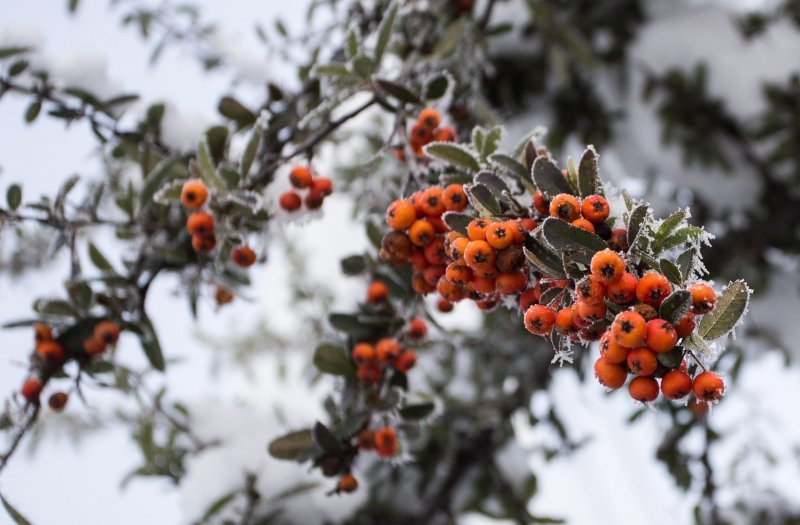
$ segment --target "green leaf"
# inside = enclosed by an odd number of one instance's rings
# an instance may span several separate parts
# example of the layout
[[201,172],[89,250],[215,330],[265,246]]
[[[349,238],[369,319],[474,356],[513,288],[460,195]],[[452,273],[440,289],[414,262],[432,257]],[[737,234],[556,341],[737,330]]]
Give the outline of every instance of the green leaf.
[[322,372],[334,375],[344,376],[350,378],[355,377],[355,370],[353,365],[344,348],[329,344],[321,344],[315,351],[313,358],[314,365]]
[[690,272],[691,274],[692,267],[695,257],[696,251],[696,247],[691,247],[679,255],[677,259],[677,265],[681,273],[683,280],[688,279]]
[[115,106],[126,104],[139,100],[139,95],[135,94],[123,94],[109,99],[105,101],[102,105],[104,109],[109,109]]
[[435,77],[426,84],[424,92],[424,98],[427,100],[435,100],[441,98],[446,93],[449,83],[447,77],[443,75],[440,75]]
[[356,34],[355,30],[351,30],[348,34],[347,43],[347,55],[349,59],[353,59],[357,55],[358,51],[358,43]]
[[363,272],[366,268],[366,261],[363,255],[355,255],[346,257],[340,261],[342,272],[347,275],[357,275]]
[[662,352],[656,353],[656,357],[659,363],[668,368],[672,369],[679,366],[683,358],[684,349],[680,346],[676,346],[671,350],[667,352]]
[[165,362],[161,346],[156,332],[149,318],[143,311],[140,323],[142,330],[140,337],[141,346],[148,360],[153,368],[159,371],[165,371]]
[[29,64],[27,60],[22,59],[15,62],[9,67],[8,71],[8,75],[11,77],[17,76],[23,72],[28,68]]
[[75,13],[77,10],[79,4],[79,0],[69,0],[68,7],[70,13]]
[[640,233],[648,212],[649,206],[646,204],[640,204],[631,211],[627,227],[627,236],[629,248],[633,248],[634,245]]
[[356,74],[363,78],[367,78],[373,73],[375,69],[375,65],[371,59],[365,55],[359,54],[354,57],[352,62],[353,70]]
[[544,156],[540,156],[534,161],[532,169],[532,175],[534,182],[539,190],[551,197],[562,193],[573,194],[573,191],[562,172],[555,164],[552,160]]
[[198,162],[201,169],[202,178],[207,185],[218,190],[225,190],[225,185],[217,173],[211,158],[208,145],[205,139],[198,144],[197,153]]
[[29,52],[32,49],[28,47],[8,47],[4,48],[0,48],[0,59],[8,58],[12,56]]
[[407,405],[399,409],[399,414],[401,418],[408,420],[416,420],[425,418],[432,413],[435,407],[434,403],[424,403]]
[[88,242],[88,249],[89,257],[95,267],[105,273],[115,273],[114,268],[108,260],[96,246],[93,242]]
[[0,494],[0,499],[6,511],[16,525],[31,525],[31,522],[28,520],[18,511]]
[[710,355],[711,351],[707,344],[701,337],[696,334],[691,334],[689,337],[685,338],[682,343],[686,348],[692,349],[700,352],[705,355]]
[[483,128],[479,126],[475,126],[471,133],[472,146],[476,151],[480,152],[483,146],[484,141],[486,132]]
[[310,429],[295,431],[275,439],[268,445],[268,453],[277,459],[288,460],[297,460],[303,458],[309,451],[314,449],[314,440]]
[[383,234],[379,226],[370,220],[367,220],[365,227],[367,236],[370,241],[375,248],[380,249],[382,244]]
[[510,190],[504,180],[494,173],[487,171],[483,171],[474,176],[474,182],[486,186],[499,201],[504,199],[504,191],[510,194]]
[[672,324],[675,324],[683,318],[689,310],[692,304],[691,293],[686,290],[677,290],[668,296],[661,304],[659,310],[659,317],[666,320]]
[[312,435],[317,446],[325,452],[338,455],[342,453],[342,446],[340,441],[325,425],[318,421],[312,429]]
[[424,150],[426,154],[467,170],[471,172],[477,172],[481,169],[478,161],[475,157],[469,150],[462,146],[449,143],[437,142],[432,142],[425,146]]
[[238,489],[224,495],[213,502],[207,509],[199,523],[204,524],[209,523],[209,520],[218,514],[233,501],[240,492]]
[[26,110],[24,117],[26,123],[32,123],[38,116],[40,112],[42,106],[41,101],[37,100],[29,105]]
[[495,153],[488,158],[494,164],[502,167],[517,181],[531,194],[535,192],[535,187],[532,181],[530,174],[522,164],[510,156],[499,153]]
[[529,261],[539,270],[548,276],[562,278],[566,277],[561,258],[542,242],[531,235],[528,235],[525,241],[524,252]]
[[314,70],[318,75],[323,76],[351,76],[352,72],[348,69],[345,64],[337,63],[328,63],[330,64],[319,65],[314,68]]
[[140,195],[140,205],[144,208],[152,202],[157,191],[165,185],[165,183],[181,175],[180,171],[172,169],[174,165],[179,159],[179,155],[173,154],[158,162],[146,176],[144,182]]
[[240,166],[240,170],[241,178],[244,179],[248,176],[260,146],[263,132],[260,126],[255,126],[252,131],[250,137],[241,157]]
[[681,222],[686,217],[686,210],[678,210],[665,219],[663,223],[659,227],[656,233],[656,238],[663,239],[667,237]]
[[598,172],[598,156],[593,146],[589,146],[584,152],[579,163],[578,174],[578,186],[579,192],[582,197],[586,197],[590,195],[596,194],[597,190]]
[[229,133],[227,126],[212,126],[211,128],[207,129],[205,134],[210,153],[213,161],[218,165],[224,158],[225,150]]
[[159,189],[153,197],[153,202],[164,205],[168,205],[175,201],[179,201],[182,191],[184,185],[184,181],[179,180],[177,181],[172,181],[167,183]]
[[593,255],[597,252],[607,248],[607,243],[597,235],[581,228],[576,227],[566,222],[556,218],[551,217],[546,219],[542,225],[542,232],[549,245],[559,252],[570,252],[573,261],[584,264],[589,264]]
[[501,208],[499,203],[492,192],[486,185],[479,184],[474,184],[464,185],[464,189],[472,206],[483,216],[494,216],[501,214]]
[[44,315],[48,315],[66,317],[76,317],[78,314],[77,310],[69,303],[62,300],[49,300],[42,299],[35,301],[33,308],[36,312]]
[[671,261],[667,259],[660,259],[659,265],[661,272],[668,280],[674,284],[679,286],[683,284],[683,277],[679,268]]
[[441,58],[446,58],[455,52],[467,29],[466,26],[468,22],[466,17],[460,17],[455,20],[448,26],[444,30],[434,50],[433,54]]
[[713,310],[703,316],[699,328],[699,335],[705,340],[716,340],[728,334],[737,324],[747,308],[751,292],[744,281],[735,281],[730,283],[719,297]]
[[22,199],[22,192],[21,187],[17,184],[13,184],[8,187],[6,194],[6,199],[8,206],[11,211],[18,209],[21,203]]
[[419,96],[401,84],[384,79],[376,78],[374,81],[378,86],[382,90],[387,94],[396,98],[402,102],[417,104],[421,103]]
[[685,243],[691,239],[696,239],[702,237],[705,232],[704,232],[703,228],[695,226],[687,226],[676,231],[662,242],[662,249],[667,250]]
[[446,212],[442,217],[446,225],[452,230],[462,234],[462,235],[467,236],[467,227],[473,218],[462,213],[454,212]]
[[256,115],[237,100],[230,96],[224,96],[218,104],[218,110],[221,115],[241,125],[245,125],[253,123],[256,119]]
[[376,65],[380,65],[387,46],[390,40],[396,17],[398,10],[398,4],[393,4],[387,15],[381,22],[378,31],[378,36],[374,52],[374,61]]
[[500,126],[495,126],[486,133],[483,143],[480,149],[480,157],[482,161],[486,161],[489,156],[496,152],[499,147],[503,134],[503,128]]

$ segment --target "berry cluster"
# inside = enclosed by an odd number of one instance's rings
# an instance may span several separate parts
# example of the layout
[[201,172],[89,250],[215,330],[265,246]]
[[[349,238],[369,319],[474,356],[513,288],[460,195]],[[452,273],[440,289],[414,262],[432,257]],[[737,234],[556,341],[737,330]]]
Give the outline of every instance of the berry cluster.
[[[107,320],[90,321],[91,324],[74,327],[62,334],[63,338],[54,338],[52,328],[44,323],[35,324],[35,356],[33,360],[33,370],[35,374],[28,377],[24,382],[20,391],[21,395],[29,403],[38,405],[41,393],[47,380],[60,371],[71,358],[83,363],[105,352],[107,347],[116,343],[121,332],[115,323]],[[57,392],[49,397],[49,406],[55,411],[61,411],[67,403],[68,395],[62,392]],[[80,341],[73,346],[72,341]],[[76,340],[75,334],[79,334]]]
[[[279,204],[281,208],[289,212],[293,212],[301,208],[304,203],[308,210],[319,209],[322,205],[325,198],[333,192],[332,180],[322,177],[314,177],[311,168],[304,166],[295,166],[289,173],[288,178],[291,184],[296,190],[288,190],[279,196]],[[297,190],[307,190],[304,200]]]
[[413,152],[419,156],[424,156],[423,147],[431,142],[454,142],[456,139],[456,134],[454,128],[447,126],[441,126],[442,117],[438,111],[432,108],[425,108],[419,114],[417,120],[412,127],[409,136],[409,143]]
[[[192,236],[192,247],[199,253],[208,253],[214,250],[217,244],[217,240],[215,232],[216,224],[214,216],[206,211],[198,210],[208,201],[209,193],[205,184],[199,180],[191,180],[184,183],[181,193],[181,202],[187,208],[195,211],[188,216],[187,223],[187,229]],[[234,264],[243,268],[251,266],[256,260],[256,254],[248,245],[242,245],[235,248],[230,255]]]

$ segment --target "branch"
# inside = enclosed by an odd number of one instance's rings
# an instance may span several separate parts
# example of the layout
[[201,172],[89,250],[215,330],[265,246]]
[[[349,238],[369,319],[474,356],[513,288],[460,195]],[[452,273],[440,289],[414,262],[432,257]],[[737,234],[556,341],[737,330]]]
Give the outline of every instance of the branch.
[[38,403],[34,405],[26,405],[29,406],[34,406],[34,410],[30,414],[27,420],[14,437],[8,449],[4,454],[0,455],[0,472],[2,472],[13,454],[21,442],[23,438],[32,427],[37,419],[40,412],[41,407]]

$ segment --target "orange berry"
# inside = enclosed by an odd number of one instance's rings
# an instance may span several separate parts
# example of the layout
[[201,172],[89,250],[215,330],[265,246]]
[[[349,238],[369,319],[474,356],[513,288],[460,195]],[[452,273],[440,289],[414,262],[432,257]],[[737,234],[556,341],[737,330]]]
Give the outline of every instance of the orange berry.
[[456,133],[454,128],[447,126],[435,130],[434,135],[434,140],[438,142],[456,142]]
[[454,307],[453,303],[444,298],[440,298],[437,304],[437,308],[440,312],[444,313],[448,313],[452,311]]
[[592,223],[596,224],[604,222],[608,218],[610,211],[609,205],[606,199],[599,195],[591,195],[585,198],[584,197],[581,207],[581,211],[584,218]]
[[520,225],[521,225],[525,231],[530,232],[536,229],[538,225],[537,221],[529,217],[525,217],[519,220]]
[[351,493],[358,489],[358,482],[356,478],[351,474],[346,474],[339,479],[337,486],[337,490],[341,492]]
[[333,193],[333,185],[331,179],[323,177],[313,179],[310,188],[310,192],[317,192],[326,197]]
[[105,344],[100,340],[94,337],[91,337],[84,340],[82,347],[86,354],[90,356],[101,355],[105,350]]
[[386,222],[393,230],[402,231],[408,229],[416,219],[416,212],[412,204],[402,199],[399,199],[392,202],[388,207],[386,211]]
[[243,268],[247,268],[255,263],[256,259],[256,254],[248,245],[243,245],[233,249],[231,256],[232,261],[238,266]]
[[631,311],[627,311],[617,314],[611,326],[611,335],[619,345],[629,348],[639,347],[644,343],[646,335],[646,323],[642,316],[635,312]]
[[[446,277],[443,277],[437,282],[436,289],[443,299],[444,300],[451,303],[461,301],[464,297],[464,289],[462,285],[451,282]],[[440,312],[441,310],[441,301],[440,303]]]
[[528,280],[528,275],[526,270],[522,270],[510,273],[502,273],[496,278],[495,283],[497,292],[503,295],[509,295],[519,293],[526,288]]
[[670,284],[667,278],[658,273],[648,273],[641,278],[638,283],[636,289],[636,297],[642,303],[658,308],[665,298],[670,294],[671,290]]
[[40,355],[42,359],[48,362],[57,364],[62,362],[65,356],[63,348],[59,342],[52,340],[48,340],[37,343],[36,348],[36,352]]
[[421,200],[421,208],[426,215],[433,216],[441,215],[446,209],[445,205],[442,198],[443,194],[442,188],[438,187],[430,187],[423,192]]
[[466,248],[470,241],[470,239],[463,237],[459,237],[452,242],[450,248],[449,254],[452,259],[457,260],[463,258]]
[[625,362],[626,362],[630,349],[619,344],[611,335],[610,329],[608,330],[601,336],[599,345],[601,357],[611,363],[619,364]]
[[602,301],[597,303],[590,303],[582,299],[578,299],[573,305],[573,308],[575,315],[586,322],[590,325],[602,320],[605,319],[607,308],[606,304]]
[[595,228],[594,224],[586,219],[582,218],[578,218],[571,222],[572,226],[580,228],[590,232],[595,233]]
[[502,273],[510,273],[524,268],[526,260],[523,249],[517,245],[513,245],[507,248],[496,252],[496,268]]
[[447,267],[445,276],[450,282],[463,285],[467,284],[473,277],[471,269],[465,264],[457,262],[452,262]]
[[435,231],[433,225],[428,221],[424,219],[418,219],[409,227],[409,238],[414,245],[419,246],[424,246],[433,241],[435,237]]
[[48,341],[52,339],[52,331],[49,325],[45,323],[36,323],[34,331],[34,338],[36,342]]
[[422,318],[417,317],[410,320],[407,329],[407,335],[412,339],[421,339],[427,336],[428,330],[427,324]]
[[464,259],[467,265],[472,269],[476,271],[484,271],[490,269],[494,266],[496,259],[496,253],[488,242],[481,240],[473,240],[468,243],[464,253]]
[[492,222],[488,219],[481,217],[479,217],[472,220],[468,225],[467,230],[469,239],[473,241],[480,240],[486,240],[486,231]]
[[647,322],[658,317],[658,313],[656,309],[652,306],[646,304],[640,303],[642,304],[637,304],[631,307],[631,311],[638,313]]
[[416,356],[414,352],[410,350],[402,350],[394,362],[394,366],[397,371],[401,373],[406,373],[414,367],[416,363]]
[[670,351],[677,344],[678,335],[672,324],[662,319],[654,319],[647,322],[646,326],[647,330],[646,341],[649,348],[655,352],[661,353]]
[[475,276],[468,284],[468,289],[473,291],[480,295],[491,294],[496,290],[497,286],[495,277]]
[[658,382],[653,377],[636,377],[631,382],[628,388],[630,396],[635,400],[644,403],[655,401],[657,399],[659,392]]
[[381,457],[389,457],[395,455],[397,451],[397,435],[395,430],[389,427],[384,427],[375,431],[374,436],[374,442],[376,453]]
[[118,340],[120,332],[118,327],[114,322],[108,321],[101,321],[94,326],[93,333],[93,337],[105,345],[114,345]]
[[707,403],[719,400],[723,393],[725,386],[721,377],[713,372],[708,371],[700,373],[694,380],[693,385],[694,397],[699,401]]
[[655,372],[658,366],[658,361],[654,352],[646,347],[640,347],[629,350],[626,359],[627,366],[631,373],[640,376],[650,376]]
[[530,306],[534,304],[538,303],[541,296],[541,292],[538,287],[534,287],[526,290],[520,295],[519,302],[520,307],[522,311],[527,311]]
[[549,214],[554,217],[570,222],[574,221],[580,217],[581,209],[580,203],[576,197],[565,193],[562,193],[555,196],[551,201],[549,207]]
[[512,243],[516,245],[523,245],[527,236],[527,231],[524,227],[519,220],[509,220],[505,222],[512,234]]
[[311,188],[308,192],[305,197],[304,202],[305,206],[310,210],[315,210],[320,208],[323,204],[325,196],[320,190],[313,187],[313,184]]
[[679,337],[683,338],[687,337],[692,334],[696,326],[696,323],[694,319],[695,315],[694,313],[690,311],[680,320],[674,326],[675,330]]
[[544,216],[549,215],[550,200],[548,200],[544,194],[539,190],[537,189],[534,195],[533,200],[534,207],[539,214]]
[[68,395],[63,392],[56,392],[51,395],[48,400],[48,404],[51,409],[56,412],[62,411],[66,405],[68,401]]
[[208,198],[208,191],[206,186],[201,180],[190,180],[185,183],[182,188],[180,198],[182,204],[186,207],[192,209],[196,209],[202,206]]
[[374,447],[374,432],[367,429],[360,432],[357,438],[357,445],[359,449],[368,450],[372,450]]
[[550,333],[555,322],[556,312],[552,308],[539,304],[534,304],[525,311],[524,318],[524,324],[527,330],[532,333],[538,335],[546,335]]
[[493,222],[486,228],[485,233],[486,241],[494,248],[500,250],[507,248],[513,243],[513,231],[511,230],[506,222]]
[[664,375],[661,381],[661,390],[665,397],[671,400],[675,400],[682,399],[692,391],[693,385],[691,377],[684,371],[675,369],[668,372]]
[[234,298],[234,296],[231,290],[223,286],[217,286],[215,290],[214,297],[215,301],[218,306],[223,306],[232,302]]
[[464,210],[468,203],[468,198],[461,184],[451,184],[446,187],[442,193],[442,201],[445,207],[449,211],[454,211],[459,212]]
[[387,253],[393,257],[401,259],[407,258],[411,252],[413,247],[409,238],[406,234],[398,231],[390,231],[385,234],[381,242],[382,249],[386,250]]
[[446,269],[445,265],[432,265],[423,270],[423,275],[426,281],[431,285],[435,287],[441,277],[445,275]]
[[609,300],[614,303],[622,305],[632,303],[636,298],[636,289],[638,282],[638,280],[635,275],[625,272],[619,280],[608,285],[606,293]]
[[619,281],[625,273],[625,262],[617,253],[609,249],[604,249],[594,254],[591,260],[591,273],[601,282],[607,285]]
[[413,146],[419,147],[428,144],[433,138],[433,130],[422,122],[417,122],[412,127],[410,135],[410,140]]
[[24,382],[21,388],[20,393],[27,402],[31,403],[38,404],[40,395],[43,388],[41,381],[37,378],[29,377]]
[[290,172],[288,177],[290,182],[293,187],[300,189],[308,188],[312,184],[313,176],[310,168],[303,166],[294,166]]
[[692,285],[688,288],[692,297],[692,312],[699,315],[705,314],[709,312],[714,308],[716,301],[716,293],[711,287],[705,284],[700,283]]
[[359,365],[376,360],[376,349],[370,343],[357,343],[353,348],[351,352],[351,356],[354,362]]
[[213,233],[206,235],[192,235],[192,245],[195,251],[199,253],[206,253],[210,252],[215,248],[216,244],[216,238]]
[[398,342],[392,339],[385,338],[378,341],[375,346],[375,355],[379,362],[386,364],[393,362],[402,350]]
[[432,130],[436,129],[440,125],[441,121],[441,114],[435,108],[426,107],[419,113],[417,121]]
[[383,371],[377,363],[370,361],[357,366],[356,373],[357,378],[366,385],[374,385],[381,381],[383,375]]
[[628,248],[627,231],[626,229],[616,229],[612,231],[611,236],[608,242],[609,245],[612,250],[620,252],[627,252]]
[[600,327],[595,328],[589,327],[581,329],[578,333],[580,340],[584,342],[589,342],[598,341],[602,336],[605,330],[604,328]]
[[572,332],[575,328],[573,317],[573,307],[565,307],[558,311],[555,318],[554,325],[557,332],[564,334]]
[[603,303],[603,300],[606,294],[606,287],[595,275],[588,275],[576,283],[575,292],[579,299],[590,304],[594,304]]
[[300,196],[296,192],[292,191],[287,191],[280,195],[279,202],[280,207],[285,210],[291,212],[296,210],[300,208],[302,204],[302,200]]
[[380,281],[374,281],[368,286],[367,293],[367,302],[371,304],[375,304],[383,302],[387,300],[389,295],[389,291],[388,286],[384,283]]
[[214,234],[215,224],[214,217],[206,212],[199,211],[191,214],[187,220],[187,228],[190,234],[197,236],[204,236]]
[[622,365],[609,362],[602,357],[596,360],[593,368],[595,376],[602,385],[612,390],[618,389],[624,384],[627,377],[627,373],[625,369]]

